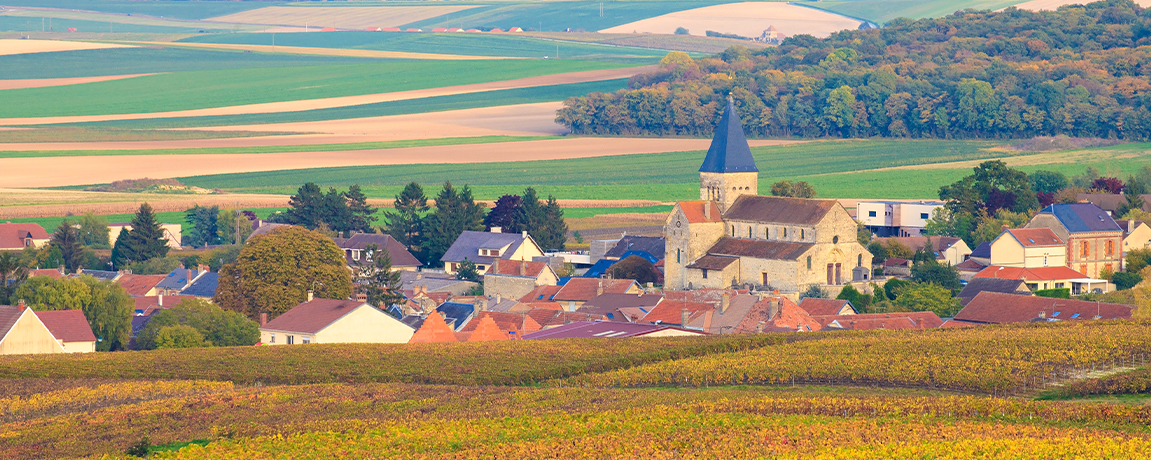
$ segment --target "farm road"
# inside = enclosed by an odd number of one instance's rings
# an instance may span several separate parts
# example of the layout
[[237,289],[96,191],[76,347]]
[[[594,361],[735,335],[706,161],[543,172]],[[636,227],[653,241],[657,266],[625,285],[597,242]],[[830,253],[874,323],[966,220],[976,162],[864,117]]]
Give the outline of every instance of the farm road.
[[[93,184],[145,177],[155,178],[329,167],[404,164],[438,164],[504,162],[583,158],[618,155],[704,150],[711,144],[708,139],[608,138],[567,138],[550,140],[348,151],[247,154],[159,155],[17,158],[0,159],[0,181],[9,187],[25,188]],[[751,141],[751,145],[782,145],[799,141]]]
[[[619,79],[654,70],[655,66],[638,67],[566,73],[493,82],[406,91],[328,98],[300,100],[180,111],[107,115],[75,116],[0,119],[0,125],[21,125],[93,122],[101,121],[250,114],[303,111],[441,96],[464,94],[488,91],[568,84]],[[1,145],[0,149],[9,149]]]

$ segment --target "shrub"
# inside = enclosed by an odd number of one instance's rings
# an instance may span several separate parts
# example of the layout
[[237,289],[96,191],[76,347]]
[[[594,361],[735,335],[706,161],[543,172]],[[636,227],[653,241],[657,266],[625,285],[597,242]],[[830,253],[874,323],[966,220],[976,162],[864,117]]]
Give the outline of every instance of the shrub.
[[1066,299],[1070,299],[1070,288],[1057,288],[1055,289],[1048,289],[1038,290],[1034,292],[1035,295],[1041,297],[1057,298]]

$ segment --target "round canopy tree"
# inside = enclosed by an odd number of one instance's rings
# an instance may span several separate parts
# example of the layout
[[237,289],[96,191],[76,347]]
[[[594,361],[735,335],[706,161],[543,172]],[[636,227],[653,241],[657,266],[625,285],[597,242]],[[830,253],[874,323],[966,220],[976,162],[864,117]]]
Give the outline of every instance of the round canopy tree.
[[317,232],[300,227],[293,226],[276,229],[266,234],[253,237],[242,249],[235,263],[223,266],[220,271],[219,286],[215,296],[216,303],[226,309],[240,312],[254,318],[262,312],[273,318],[307,300],[307,292],[314,289],[315,298],[347,299],[352,293],[351,272],[347,269],[345,255],[331,239]]

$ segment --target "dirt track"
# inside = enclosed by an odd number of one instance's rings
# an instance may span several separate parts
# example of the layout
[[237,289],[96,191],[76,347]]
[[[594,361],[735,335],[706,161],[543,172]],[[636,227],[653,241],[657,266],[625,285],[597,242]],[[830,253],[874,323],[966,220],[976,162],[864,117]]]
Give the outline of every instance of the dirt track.
[[774,26],[780,33],[790,36],[801,34],[810,34],[817,37],[827,37],[833,32],[845,29],[855,29],[860,25],[860,21],[829,12],[781,2],[747,2],[710,6],[671,13],[602,30],[603,33],[647,33],[672,35],[678,27],[687,28],[691,35],[703,36],[708,30],[748,37],[758,37],[770,26]]
[[58,40],[34,40],[0,39],[0,55],[9,55],[65,51],[88,50],[97,49],[120,48],[132,47],[131,45],[121,44],[99,43],[66,41]]
[[[250,154],[169,155],[15,158],[0,159],[0,171],[4,171],[2,181],[9,187],[43,187],[107,183],[117,180],[147,177],[157,178],[324,167],[402,164],[428,164],[500,162],[582,158],[601,156],[700,150],[708,149],[711,140],[700,139],[568,138],[552,140],[353,151]],[[750,141],[753,146],[790,144],[796,141]]]
[[90,77],[36,79],[0,80],[0,90],[34,88],[71,85],[115,80],[131,78],[150,75],[155,75],[150,73],[147,74],[115,75],[110,76]]
[[288,112],[351,106],[357,105],[496,90],[534,87],[628,78],[636,74],[654,70],[653,66],[576,72],[493,82],[387,93],[291,101],[168,112],[81,116],[0,119],[0,125],[15,125],[69,123],[156,118],[209,116]]

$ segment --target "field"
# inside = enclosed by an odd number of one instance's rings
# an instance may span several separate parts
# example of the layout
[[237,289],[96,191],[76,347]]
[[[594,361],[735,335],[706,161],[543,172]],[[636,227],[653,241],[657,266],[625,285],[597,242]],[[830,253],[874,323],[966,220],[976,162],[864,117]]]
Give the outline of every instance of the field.
[[153,73],[199,71],[208,68],[216,70],[266,68],[271,69],[375,62],[369,59],[331,56],[290,55],[217,51],[168,47],[152,47],[148,48],[128,48],[67,52],[41,53],[0,56],[0,79],[34,79],[101,76]]
[[[419,61],[415,62],[389,62],[306,67],[216,70],[194,71],[138,77],[129,81],[112,81],[57,87],[0,91],[0,118],[65,117],[118,114],[151,113],[392,92],[494,81],[579,71],[612,68],[609,64],[574,61],[524,61],[436,62]],[[67,104],[26,105],[19,102],[29,100],[52,101],[71,101]]]
[[860,22],[843,16],[788,3],[774,2],[746,2],[711,6],[672,13],[625,24],[602,30],[606,33],[633,33],[672,34],[680,27],[686,28],[693,35],[705,35],[706,30],[749,37],[758,37],[770,26],[776,27],[780,33],[787,35],[808,34],[818,37],[825,37],[836,31],[859,28]]
[[[1151,405],[1027,400],[1058,384],[1095,382],[1081,370],[1143,357],[1151,348],[1146,322],[998,326],[969,329],[772,334],[683,338],[566,340],[402,345],[323,345],[202,349],[0,358],[0,451],[5,458],[46,458],[102,455],[121,456],[133,445],[152,451],[154,458],[379,457],[462,458],[684,458],[964,458],[1137,457],[1151,447]],[[661,385],[635,390],[629,376],[646,376],[661,380]],[[756,380],[765,366],[795,377]],[[871,363],[858,351],[882,348]],[[1014,385],[1007,396],[999,385]],[[1021,346],[1003,347],[1005,339]],[[928,368],[930,379],[917,376]]]
[[724,3],[724,1],[703,0],[699,1],[622,1],[603,2],[587,1],[525,2],[493,3],[457,13],[410,23],[402,27],[429,30],[437,27],[482,28],[500,28],[505,30],[511,27],[520,27],[526,30],[553,31],[576,30],[597,31],[631,22],[677,11]]
[[[1080,4],[1087,3],[1081,0],[1077,1],[1069,0],[1032,0],[1020,3],[1013,5],[1020,9],[1033,10],[1054,10],[1063,5]],[[1132,0],[1137,4],[1144,7],[1151,6],[1151,0]]]
[[207,19],[213,22],[259,24],[291,26],[307,26],[319,28],[328,27],[359,30],[369,27],[396,27],[404,24],[474,8],[472,5],[455,5],[453,6],[385,6],[363,7],[306,7],[274,6],[255,9]]
[[4,0],[4,6],[18,6],[93,11],[118,14],[132,14],[174,18],[186,20],[197,20],[268,6],[262,2],[213,2],[155,1],[142,2],[130,0]]
[[0,55],[6,55],[40,53],[99,49],[118,48],[128,47],[129,45],[99,43],[79,42],[36,40],[20,40],[0,39]]

